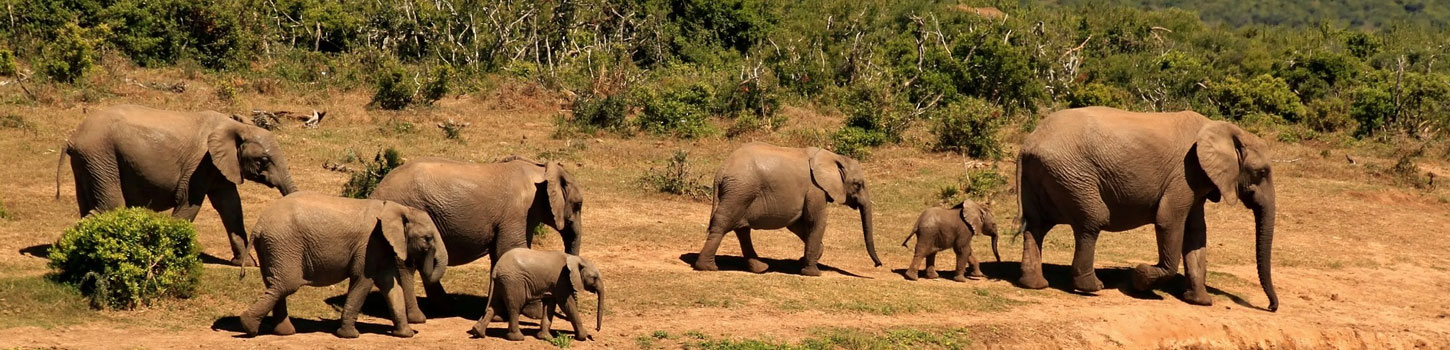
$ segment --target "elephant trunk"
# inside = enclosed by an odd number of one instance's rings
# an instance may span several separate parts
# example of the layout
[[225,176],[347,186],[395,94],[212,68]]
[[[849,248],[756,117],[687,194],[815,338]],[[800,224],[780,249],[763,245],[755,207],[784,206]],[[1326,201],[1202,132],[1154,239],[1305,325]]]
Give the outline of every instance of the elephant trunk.
[[998,248],[999,235],[995,233],[991,235],[990,234],[992,251],[996,262],[1001,262],[1001,260]]
[[603,306],[605,297],[604,292],[603,282],[599,281],[596,287],[597,300],[596,313],[596,332],[602,330],[602,322],[603,318],[604,310]]
[[1274,232],[1276,207],[1273,186],[1271,181],[1267,186],[1263,186],[1255,193],[1253,202],[1250,206],[1254,214],[1256,227],[1255,237],[1256,243],[1256,264],[1260,283],[1269,301],[1268,310],[1272,312],[1277,310],[1279,302],[1272,282],[1271,269],[1272,244]]
[[560,235],[563,240],[565,252],[571,255],[579,255],[582,233],[582,224],[579,217],[575,216],[572,220],[568,221],[565,227],[559,230]]
[[[426,258],[421,269],[423,276],[428,283],[435,284],[439,283],[449,262],[447,250],[440,246],[435,248],[434,254]],[[436,241],[441,243],[441,240]]]
[[883,265],[876,252],[874,240],[873,208],[873,204],[868,203],[861,203],[859,208],[862,224],[862,228],[867,251],[877,268]]
[[280,192],[284,197],[292,193],[297,191],[296,187],[289,173],[284,173],[281,180],[279,185],[277,187]]

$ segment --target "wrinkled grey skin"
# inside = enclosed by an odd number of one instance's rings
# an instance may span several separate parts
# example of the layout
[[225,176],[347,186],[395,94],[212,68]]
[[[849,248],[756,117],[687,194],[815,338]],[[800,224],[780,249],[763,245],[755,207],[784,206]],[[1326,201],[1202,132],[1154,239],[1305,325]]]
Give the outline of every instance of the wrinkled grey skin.
[[348,279],[349,286],[340,326],[335,335],[345,338],[356,338],[359,334],[354,325],[359,310],[374,285],[387,297],[393,316],[396,337],[411,337],[414,333],[409,326],[401,288],[393,288],[400,278],[399,268],[419,269],[427,280],[436,283],[443,275],[449,257],[437,229],[426,212],[388,201],[344,198],[304,191],[289,195],[273,203],[255,224],[253,242],[256,248],[266,293],[240,316],[243,326],[248,335],[258,335],[261,320],[270,310],[276,322],[273,333],[281,335],[294,334],[295,330],[287,315],[286,298],[303,286],[329,286]]
[[[963,282],[970,277],[974,279],[984,277],[981,271],[979,262],[972,253],[971,242],[973,235],[980,233],[991,238],[992,251],[997,261],[1001,261],[997,245],[999,236],[994,218],[986,208],[969,199],[950,208],[929,208],[920,215],[910,235],[901,244],[905,248],[913,236],[917,237],[913,258],[905,273],[907,280],[916,280],[923,260],[925,261],[926,277],[930,279],[939,278],[935,266],[936,253],[946,249],[952,249],[956,257],[956,264],[954,281]],[[965,273],[970,264],[971,274]]]
[[1076,242],[1072,267],[1074,289],[1090,293],[1104,287],[1095,275],[1093,262],[1096,239],[1100,231],[1118,232],[1152,224],[1156,230],[1159,261],[1156,265],[1139,264],[1132,275],[1134,287],[1143,291],[1176,274],[1179,264],[1184,263],[1189,287],[1183,298],[1191,304],[1210,305],[1212,301],[1205,288],[1207,242],[1203,208],[1206,200],[1230,203],[1237,199],[1255,214],[1256,259],[1260,281],[1273,311],[1279,307],[1270,274],[1275,211],[1275,190],[1267,147],[1258,137],[1228,122],[1214,121],[1194,112],[1160,113],[1134,113],[1101,106],[1057,111],[1040,122],[1036,130],[1024,139],[1018,165],[1021,213],[1026,233],[1019,285],[1036,289],[1048,286],[1041,272],[1041,247],[1045,234],[1056,224],[1072,225]]
[[546,340],[552,339],[552,320],[555,306],[559,306],[564,316],[568,317],[575,331],[574,339],[583,341],[589,338],[589,333],[583,322],[578,306],[578,292],[585,291],[597,294],[596,332],[602,327],[604,297],[602,277],[596,266],[586,259],[557,251],[539,251],[526,248],[515,248],[503,254],[490,272],[490,282],[486,312],[474,326],[473,330],[479,337],[486,337],[486,327],[497,312],[509,325],[509,331],[504,338],[513,341],[523,340],[519,325],[519,316],[526,304],[532,301],[543,301],[544,315],[540,321],[540,330],[536,335],[537,339]]
[[768,269],[768,265],[759,260],[750,238],[751,229],[789,229],[805,242],[802,275],[819,276],[818,261],[822,253],[822,241],[826,226],[826,204],[834,202],[859,210],[866,249],[876,267],[882,265],[875,251],[872,220],[873,206],[864,179],[864,171],[856,160],[817,148],[786,148],[753,141],[736,150],[723,162],[714,180],[715,193],[707,239],[693,268],[702,271],[716,271],[715,254],[724,235],[731,230],[735,232],[751,272],[762,273]]
[[[511,155],[496,163],[477,164],[437,158],[425,158],[413,160],[391,171],[378,185],[370,198],[393,201],[427,211],[440,231],[450,256],[449,266],[466,264],[493,253],[493,262],[498,262],[496,252],[506,252],[513,248],[530,247],[532,238],[529,229],[541,223],[557,230],[564,241],[565,252],[578,254],[582,232],[581,212],[583,193],[577,181],[557,162],[541,163]],[[404,293],[409,306],[410,320],[421,321],[425,316],[418,310],[413,283],[404,283]],[[428,297],[446,298],[446,292],[440,283],[424,282]],[[405,271],[404,280],[411,281],[413,272]]]
[[177,112],[132,105],[118,105],[99,110],[85,119],[70,137],[61,158],[69,155],[75,179],[77,202],[81,216],[123,207],[143,207],[156,211],[172,210],[172,217],[192,221],[207,198],[218,212],[229,236],[233,253],[232,264],[254,265],[245,249],[246,241],[243,212],[237,186],[248,180],[279,189],[284,196],[296,191],[282,150],[273,134],[267,130],[237,122],[218,112]]

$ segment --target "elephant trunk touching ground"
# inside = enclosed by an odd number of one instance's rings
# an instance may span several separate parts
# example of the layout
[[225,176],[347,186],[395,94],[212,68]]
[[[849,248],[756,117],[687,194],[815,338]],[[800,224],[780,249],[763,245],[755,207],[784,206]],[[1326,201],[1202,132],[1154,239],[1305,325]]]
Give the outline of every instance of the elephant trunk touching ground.
[[874,241],[873,205],[867,200],[858,204],[858,209],[860,213],[866,249],[876,267],[882,266],[882,263],[877,254]]
[[1247,198],[1243,199],[1245,203],[1253,212],[1255,220],[1256,264],[1260,283],[1269,301],[1268,311],[1277,311],[1279,302],[1273,286],[1271,274],[1271,266],[1272,244],[1274,232],[1276,209],[1274,187],[1272,179],[1267,179],[1266,186],[1261,185]]
[[993,232],[987,235],[991,238],[991,245],[993,254],[996,261],[1000,263],[1001,260],[998,248],[999,234]]
[[597,302],[596,309],[596,332],[602,330],[602,325],[604,310],[603,306],[605,297],[603,284],[602,280],[597,282],[596,289]]

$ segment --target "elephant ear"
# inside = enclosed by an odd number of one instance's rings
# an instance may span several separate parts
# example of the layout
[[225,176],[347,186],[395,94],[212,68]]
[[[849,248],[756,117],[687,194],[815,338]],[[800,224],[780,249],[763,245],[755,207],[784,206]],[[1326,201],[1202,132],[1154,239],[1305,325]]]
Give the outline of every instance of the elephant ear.
[[235,184],[241,184],[245,181],[242,176],[239,155],[240,145],[245,141],[243,126],[239,122],[225,120],[207,136],[207,149],[213,164],[227,180]]
[[828,202],[841,202],[845,201],[844,181],[837,154],[814,147],[809,147],[806,151],[808,156],[812,179],[816,186],[822,189],[826,193]]
[[384,238],[392,248],[398,261],[405,261],[408,257],[408,249],[405,228],[406,212],[407,208],[399,204],[389,201],[382,201],[376,204],[379,208],[375,211],[378,222],[378,226]]
[[544,177],[547,182],[547,192],[550,208],[555,220],[555,229],[563,229],[572,212],[571,205],[582,201],[582,195],[570,174],[557,162],[550,162],[545,165]]
[[1241,157],[1238,142],[1235,138],[1236,127],[1229,123],[1214,121],[1199,130],[1194,148],[1199,165],[1219,192],[1219,199],[1214,202],[1233,203],[1237,196],[1237,178],[1240,171],[1240,163]]
[[567,255],[566,261],[567,271],[571,283],[576,294],[587,291],[584,288],[580,266],[583,260],[579,257],[574,255]]
[[982,215],[984,208],[972,203],[965,201],[957,206],[960,210],[961,219],[965,222],[974,235],[982,233],[983,226]]

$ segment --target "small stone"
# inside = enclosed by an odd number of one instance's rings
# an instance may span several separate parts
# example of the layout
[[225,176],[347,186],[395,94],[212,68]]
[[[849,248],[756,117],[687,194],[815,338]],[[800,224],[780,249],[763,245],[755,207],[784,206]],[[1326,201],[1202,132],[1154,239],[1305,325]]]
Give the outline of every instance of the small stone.
[[1340,298],[1337,293],[1333,293],[1335,294],[1331,294],[1330,299],[1332,301],[1340,301]]

